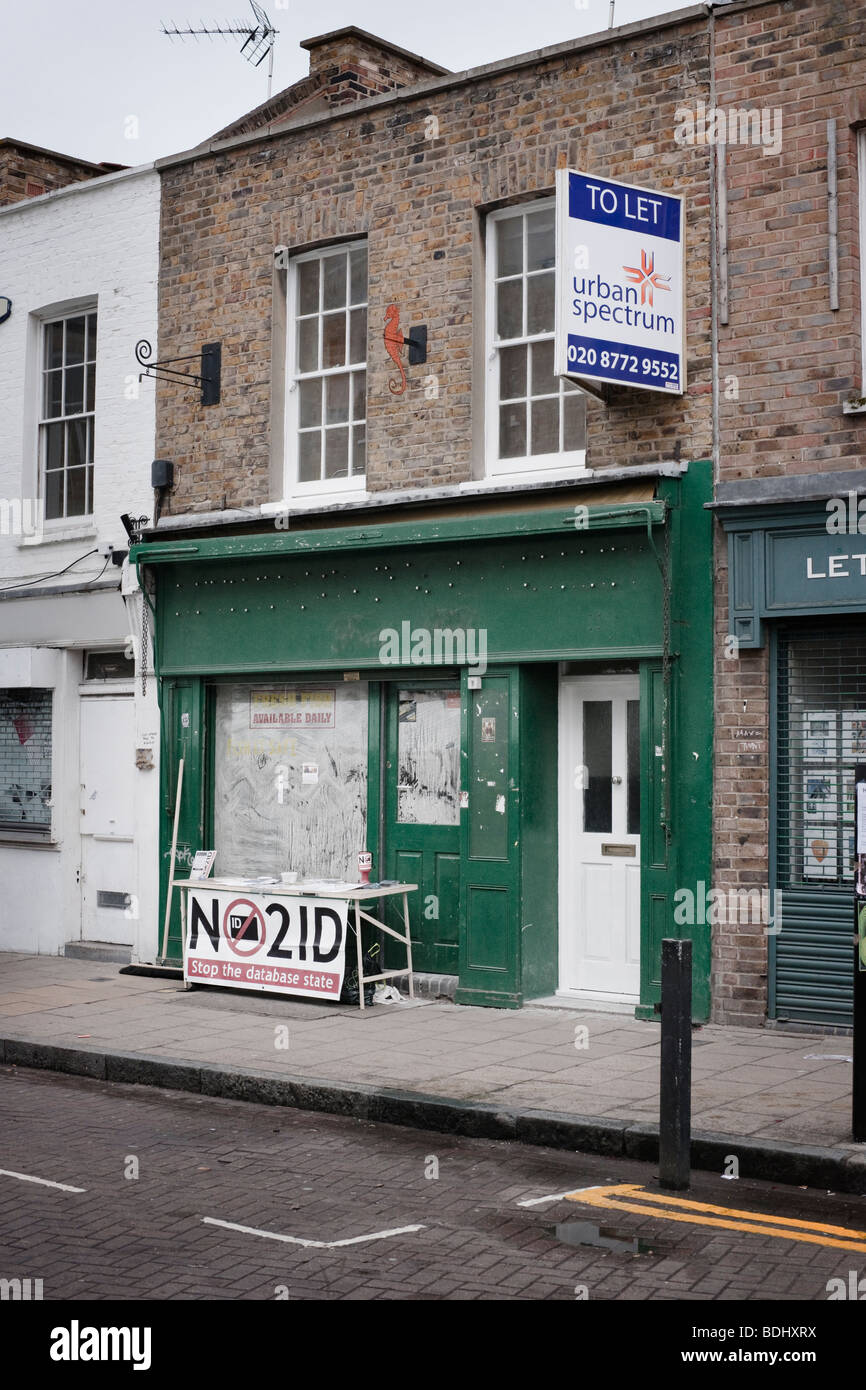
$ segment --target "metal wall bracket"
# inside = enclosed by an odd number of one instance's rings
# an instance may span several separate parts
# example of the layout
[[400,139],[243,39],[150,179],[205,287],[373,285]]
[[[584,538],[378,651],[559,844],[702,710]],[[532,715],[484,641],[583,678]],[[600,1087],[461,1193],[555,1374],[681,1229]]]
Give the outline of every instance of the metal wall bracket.
[[[202,406],[218,404],[220,400],[221,384],[221,343],[203,344],[200,353],[154,362],[150,361],[154,349],[148,340],[139,340],[135,348],[136,361],[145,369],[139,376],[139,382],[146,376],[158,380],[173,381],[200,388]],[[196,373],[179,370],[174,364],[199,361],[200,371]]]

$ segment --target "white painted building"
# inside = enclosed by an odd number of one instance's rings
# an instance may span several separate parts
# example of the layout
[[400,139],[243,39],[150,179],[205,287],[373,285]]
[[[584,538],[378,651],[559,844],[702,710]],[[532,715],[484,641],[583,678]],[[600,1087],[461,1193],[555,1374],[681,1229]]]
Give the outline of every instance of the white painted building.
[[121,516],[151,516],[155,412],[154,381],[139,382],[134,344],[145,337],[156,347],[160,179],[150,165],[76,184],[0,209],[0,577],[0,950],[58,954],[90,942],[125,947],[133,960],[154,960],[157,948],[158,709],[153,680],[142,699],[140,668],[141,593],[127,565],[116,565],[109,549],[125,554],[129,544]]

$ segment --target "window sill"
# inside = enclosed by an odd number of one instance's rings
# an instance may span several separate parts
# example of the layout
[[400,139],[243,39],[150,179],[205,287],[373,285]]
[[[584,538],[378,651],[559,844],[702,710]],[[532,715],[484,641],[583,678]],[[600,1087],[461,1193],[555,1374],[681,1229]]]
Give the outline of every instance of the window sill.
[[846,400],[843,404],[843,414],[848,415],[853,415],[866,414],[866,397],[861,397],[854,400]]
[[298,494],[277,502],[261,503],[261,515],[276,517],[280,515],[320,510],[328,504],[353,503],[363,502],[371,499],[371,495],[365,490],[336,490],[330,491]]
[[43,529],[35,536],[23,538],[17,542],[18,549],[27,549],[55,542],[63,542],[96,539],[98,534],[91,520],[80,526],[69,526],[56,529]]
[[0,831],[0,847],[37,848],[60,851],[60,844],[57,840],[34,835],[28,835],[22,832]]
[[484,478],[459,485],[462,491],[500,489],[509,485],[525,485],[533,483],[566,482],[572,479],[584,479],[594,471],[587,468],[583,457],[566,467],[548,468],[503,469],[498,471],[488,471]]

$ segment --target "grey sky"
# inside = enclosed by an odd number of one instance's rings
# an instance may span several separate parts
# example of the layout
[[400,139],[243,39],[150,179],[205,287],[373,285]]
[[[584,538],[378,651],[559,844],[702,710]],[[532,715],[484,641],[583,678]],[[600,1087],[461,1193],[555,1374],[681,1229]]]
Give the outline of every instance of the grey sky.
[[[266,98],[267,62],[255,70],[239,56],[241,39],[169,40],[159,32],[163,18],[181,25],[247,20],[250,0],[41,0],[37,7],[24,0],[0,0],[0,44],[4,57],[4,79],[0,96],[0,134],[97,161],[137,164],[192,146]],[[456,71],[608,28],[609,0],[504,0],[474,4],[461,0],[292,0],[266,0],[264,5],[279,33],[275,49],[274,90],[279,91],[307,73],[309,54],[298,47],[300,40],[352,23]],[[619,25],[684,7],[675,0],[616,0],[615,24]],[[135,128],[129,117],[137,117],[138,138],[126,135]]]

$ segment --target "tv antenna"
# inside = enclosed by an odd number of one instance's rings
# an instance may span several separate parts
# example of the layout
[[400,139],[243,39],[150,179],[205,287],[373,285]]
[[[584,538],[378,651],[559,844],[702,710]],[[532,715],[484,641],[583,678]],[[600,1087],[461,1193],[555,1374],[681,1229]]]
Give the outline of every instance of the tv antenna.
[[203,23],[199,28],[162,25],[162,33],[171,38],[227,37],[238,36],[244,39],[240,50],[243,57],[257,68],[268,56],[268,99],[272,93],[273,62],[275,39],[277,33],[264,9],[254,0],[250,0],[254,18],[254,23],[240,21],[223,25],[208,26]]

